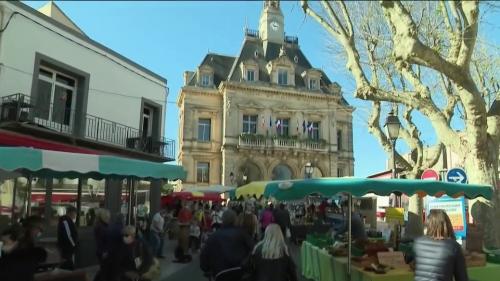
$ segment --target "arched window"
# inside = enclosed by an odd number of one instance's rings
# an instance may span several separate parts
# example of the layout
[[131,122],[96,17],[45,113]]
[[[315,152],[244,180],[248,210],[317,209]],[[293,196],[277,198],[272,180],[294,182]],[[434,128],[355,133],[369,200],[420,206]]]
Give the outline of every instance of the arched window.
[[272,172],[272,179],[275,180],[288,180],[293,178],[293,174],[291,169],[286,165],[282,164],[280,164],[275,167]]

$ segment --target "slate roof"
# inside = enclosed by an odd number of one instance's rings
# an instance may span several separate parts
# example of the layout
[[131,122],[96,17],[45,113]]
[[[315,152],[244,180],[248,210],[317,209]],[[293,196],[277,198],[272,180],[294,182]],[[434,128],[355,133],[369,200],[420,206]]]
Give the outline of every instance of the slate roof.
[[[266,66],[269,62],[278,58],[283,44],[273,43],[267,43],[267,50],[264,50],[264,46],[262,40],[255,38],[246,38],[238,56],[234,57],[211,53],[207,53],[200,66],[209,66],[213,68],[214,72],[214,86],[218,87],[221,81],[233,81],[238,82],[242,81],[242,74],[240,70],[240,63],[249,60],[253,60],[257,62],[259,69],[259,82],[271,82]],[[302,52],[297,44],[286,44],[285,49],[286,56],[295,65],[295,89],[306,89],[305,82],[301,75],[305,70],[312,69],[313,67]],[[319,94],[328,94],[328,87],[332,82],[322,70],[320,70],[322,77],[320,82],[321,92],[316,92]],[[196,73],[187,84],[191,86],[196,86]],[[346,100],[342,97],[341,101],[345,105],[349,105]],[[254,55],[257,51],[257,57]]]
[[491,106],[488,112],[488,116],[500,116],[500,96],[498,96]]
[[[208,53],[204,58],[200,66],[204,65],[212,67],[214,74],[214,85],[217,87],[222,81],[226,81],[232,66],[236,58],[231,56],[222,55],[213,53]],[[196,85],[196,75],[194,75],[189,82],[188,85],[192,86]]]

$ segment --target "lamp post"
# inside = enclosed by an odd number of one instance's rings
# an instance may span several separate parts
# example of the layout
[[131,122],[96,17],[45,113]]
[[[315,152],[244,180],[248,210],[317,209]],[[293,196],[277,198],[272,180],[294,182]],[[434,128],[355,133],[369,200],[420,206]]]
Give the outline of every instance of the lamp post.
[[388,138],[390,139],[392,148],[392,177],[393,179],[397,178],[396,169],[396,152],[395,148],[397,139],[398,139],[400,127],[401,127],[401,124],[398,118],[394,113],[395,112],[391,111],[388,116],[386,120],[385,126],[387,131]]
[[313,171],[314,167],[312,166],[310,162],[308,162],[307,164],[306,162],[305,169],[305,178],[308,179],[312,178]]

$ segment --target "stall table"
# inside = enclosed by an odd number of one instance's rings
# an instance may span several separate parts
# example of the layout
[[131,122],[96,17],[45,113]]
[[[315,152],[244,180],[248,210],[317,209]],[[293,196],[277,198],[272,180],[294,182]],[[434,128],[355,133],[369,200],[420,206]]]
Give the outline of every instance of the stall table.
[[307,234],[313,234],[311,233],[322,234],[326,233],[330,230],[331,226],[330,225],[322,224],[311,224],[309,225],[302,224],[298,225],[292,225],[290,229],[291,235],[291,240],[298,244],[299,241],[303,241],[306,240]]
[[[301,263],[302,273],[306,278],[318,281],[343,281],[347,280],[347,257],[333,257],[325,250],[317,247],[306,241],[304,241],[301,248]],[[373,272],[367,271],[353,265],[351,279],[353,281],[414,281],[414,273],[408,269],[394,269],[389,271],[385,274],[377,274]],[[481,267],[468,267],[469,281],[489,281],[496,280],[495,276],[500,276],[500,264],[495,264],[489,263],[485,266]]]

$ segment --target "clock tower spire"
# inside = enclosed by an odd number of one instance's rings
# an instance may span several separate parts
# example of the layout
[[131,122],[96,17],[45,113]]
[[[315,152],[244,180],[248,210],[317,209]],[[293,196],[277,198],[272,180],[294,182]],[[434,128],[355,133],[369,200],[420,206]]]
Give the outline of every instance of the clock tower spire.
[[280,0],[265,0],[259,23],[259,35],[265,45],[269,42],[283,44],[284,40],[284,18],[280,8]]

